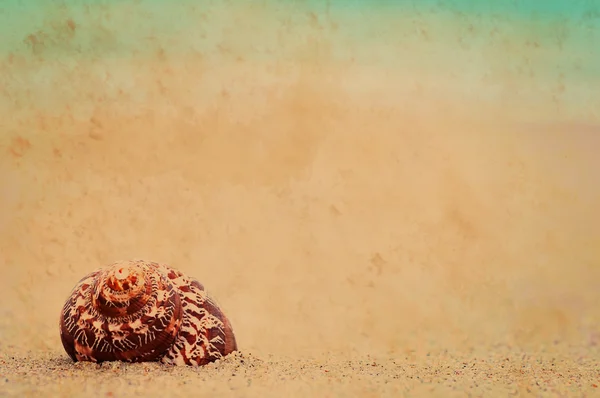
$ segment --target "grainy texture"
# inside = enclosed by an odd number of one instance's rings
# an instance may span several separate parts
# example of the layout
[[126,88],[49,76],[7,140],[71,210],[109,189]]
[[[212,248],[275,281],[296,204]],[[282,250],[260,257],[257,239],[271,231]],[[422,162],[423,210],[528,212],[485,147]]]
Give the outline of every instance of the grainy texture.
[[214,397],[219,396],[253,396],[260,397],[307,396],[333,397],[337,396],[384,397],[419,396],[448,397],[477,396],[566,396],[570,397],[597,396],[599,383],[598,350],[587,350],[558,346],[534,353],[498,345],[479,352],[442,352],[425,354],[421,357],[403,356],[384,358],[373,356],[356,357],[328,356],[293,358],[265,356],[261,358],[237,352],[224,359],[200,368],[172,367],[150,363],[128,364],[115,362],[102,364],[82,363],[73,364],[63,357],[32,352],[22,356],[1,356],[0,385],[13,396],[44,396],[69,397],[73,396],[130,397],[142,395],[147,397],[184,396]]
[[[64,3],[0,2],[0,340],[3,362],[0,396],[135,396],[139,394],[269,396],[390,396],[408,389],[412,394],[506,396],[511,390],[533,395],[591,396],[599,382],[600,260],[600,121],[598,19],[594,1],[572,3],[579,16],[451,10],[458,1],[396,2],[399,7],[354,9],[327,2],[187,1],[124,1]],[[130,257],[167,263],[207,285],[232,321],[245,362],[234,358],[205,369],[175,369],[153,365],[73,365],[63,351],[56,323],[60,308],[80,277],[96,267]],[[509,1],[512,8],[557,3]]]

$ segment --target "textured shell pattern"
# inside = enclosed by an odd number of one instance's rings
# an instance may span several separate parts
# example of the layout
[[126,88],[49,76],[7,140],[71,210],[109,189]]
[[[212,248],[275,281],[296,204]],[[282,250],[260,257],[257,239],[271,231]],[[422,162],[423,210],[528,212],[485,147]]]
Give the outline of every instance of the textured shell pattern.
[[116,262],[107,267],[96,270],[83,277],[74,288],[62,309],[60,320],[60,336],[67,354],[75,361],[86,361],[99,362],[120,360],[128,362],[159,361],[166,364],[199,366],[215,361],[237,350],[236,340],[229,320],[199,282],[166,265],[142,260]]

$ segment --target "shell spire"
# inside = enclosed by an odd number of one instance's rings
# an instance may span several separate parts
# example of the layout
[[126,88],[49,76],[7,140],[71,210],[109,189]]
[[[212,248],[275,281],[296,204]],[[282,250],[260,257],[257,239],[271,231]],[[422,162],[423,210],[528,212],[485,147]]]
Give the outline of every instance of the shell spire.
[[237,343],[230,322],[199,282],[166,265],[141,260],[117,262],[88,274],[78,282],[63,306],[60,319],[60,336],[65,351],[75,361],[89,361],[98,362],[119,360],[128,362],[157,361],[177,365],[204,365],[237,350]]

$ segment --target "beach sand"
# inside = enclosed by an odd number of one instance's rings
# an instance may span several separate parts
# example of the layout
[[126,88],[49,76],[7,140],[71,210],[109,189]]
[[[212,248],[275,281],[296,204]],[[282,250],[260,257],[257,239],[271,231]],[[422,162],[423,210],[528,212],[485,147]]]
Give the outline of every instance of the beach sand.
[[180,396],[259,396],[263,397],[302,396],[332,397],[337,396],[385,397],[416,396],[451,397],[470,396],[596,396],[598,392],[598,349],[589,350],[573,349],[557,345],[545,351],[528,352],[500,346],[491,346],[477,354],[471,352],[430,354],[420,358],[401,356],[382,358],[352,355],[321,355],[310,358],[291,358],[279,355],[259,357],[239,352],[201,368],[163,366],[153,363],[129,364],[114,362],[99,364],[84,362],[74,364],[60,355],[36,352],[0,360],[3,367],[3,396],[45,396],[62,397],[83,396],[118,397],[141,396],[151,397]]
[[[600,166],[600,101],[592,88],[600,81],[582,72],[594,56],[586,48],[547,33],[547,25],[454,16],[403,15],[398,23],[385,12],[366,20],[341,13],[324,17],[319,13],[214,4],[208,17],[190,5],[162,11],[153,3],[138,2],[77,12],[65,6],[10,29],[16,48],[2,59],[0,159],[0,396],[38,397],[299,396],[594,396],[600,384],[600,263],[600,188],[596,173]],[[130,257],[165,262],[202,281],[232,321],[240,352],[200,369],[167,367],[154,364],[72,363],[59,342],[58,319],[62,305],[78,279],[99,266]],[[157,35],[161,12],[178,19],[180,29]],[[211,37],[219,32],[205,50],[191,44],[191,37]],[[359,34],[351,26],[362,20]]]

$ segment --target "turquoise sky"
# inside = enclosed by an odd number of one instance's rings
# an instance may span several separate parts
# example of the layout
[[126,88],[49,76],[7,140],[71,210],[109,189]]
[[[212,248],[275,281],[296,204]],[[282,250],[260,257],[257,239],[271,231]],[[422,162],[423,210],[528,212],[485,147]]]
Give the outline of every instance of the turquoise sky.
[[[503,81],[521,79],[520,94],[534,99],[552,95],[563,86],[567,88],[561,95],[567,101],[578,101],[591,109],[597,102],[597,94],[600,90],[600,0],[545,1],[539,0],[458,1],[423,0],[373,1],[360,0],[337,1],[256,1],[214,0],[169,2],[165,0],[109,1],[3,0],[0,4],[0,56],[17,55],[23,59],[45,60],[29,70],[14,66],[9,71],[18,77],[3,77],[10,92],[19,92],[23,82],[41,85],[42,68],[46,76],[69,75],[80,59],[97,60],[156,59],[158,53],[175,62],[192,54],[202,54],[204,61],[218,65],[234,62],[239,57],[256,62],[333,62],[352,63],[367,68],[382,68],[390,73],[423,74],[446,81],[455,79],[465,92],[484,89],[496,93]],[[98,66],[112,72],[111,66]]]
[[[247,35],[260,30],[275,28],[285,20],[295,22],[296,29],[301,29],[307,22],[302,20],[303,13],[311,11],[322,20],[338,22],[337,36],[351,37],[358,42],[369,43],[368,31],[377,30],[377,39],[392,40],[395,32],[384,31],[391,26],[412,17],[416,20],[450,25],[460,28],[474,23],[481,27],[491,27],[502,23],[504,30],[521,31],[525,34],[537,31],[544,36],[565,35],[568,49],[585,47],[596,55],[600,54],[600,0],[555,0],[551,1],[533,0],[503,0],[493,1],[471,0],[413,0],[379,1],[356,0],[338,1],[318,1],[314,0],[269,2],[265,1],[217,1],[213,0],[169,2],[162,0],[119,1],[89,0],[59,2],[52,0],[5,0],[0,3],[0,49],[3,53],[25,51],[28,44],[23,40],[29,35],[42,31],[52,41],[56,24],[68,18],[77,23],[77,35],[71,41],[71,50],[94,45],[92,36],[98,36],[98,29],[111,34],[113,43],[103,42],[107,55],[117,50],[122,54],[143,47],[143,37],[151,33],[158,34],[166,41],[185,30],[193,40],[196,33],[202,33],[203,39],[195,37],[196,43],[179,41],[178,45],[184,47],[195,46],[200,41],[208,42],[220,36],[223,28],[236,28],[232,18],[228,20],[227,9],[231,9],[237,21],[247,19],[246,25],[258,25],[227,33],[230,37]],[[243,9],[271,10],[271,16],[261,20],[258,13],[244,15]],[[474,32],[469,39],[480,36],[482,32]],[[54,44],[58,51],[68,46]],[[453,45],[444,43],[441,36],[438,44]],[[199,22],[202,14],[209,17]],[[320,32],[325,37],[333,32]]]
[[[353,1],[332,1],[339,7],[343,7],[350,3],[360,8],[373,8],[375,4],[381,4],[386,7],[401,9],[424,10],[439,10],[469,13],[479,13],[483,14],[504,13],[523,17],[542,16],[548,17],[565,16],[572,18],[578,18],[589,12],[596,13],[600,10],[598,2],[593,0],[498,0],[494,1],[476,0],[409,0],[381,1],[355,0]],[[311,1],[315,5],[322,2],[316,1]]]

